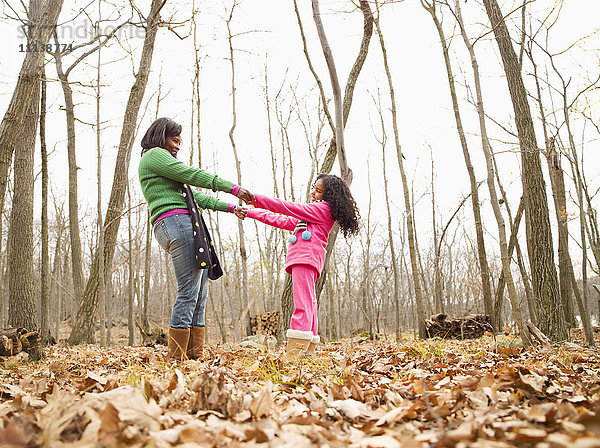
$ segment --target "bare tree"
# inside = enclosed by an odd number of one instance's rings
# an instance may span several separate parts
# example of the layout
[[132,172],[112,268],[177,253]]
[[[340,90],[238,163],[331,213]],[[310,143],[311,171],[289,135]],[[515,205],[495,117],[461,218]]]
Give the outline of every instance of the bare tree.
[[487,183],[490,196],[490,200],[497,223],[502,263],[502,274],[507,287],[514,317],[520,332],[521,338],[524,344],[530,344],[529,335],[523,319],[514,283],[510,266],[510,259],[506,237],[505,223],[500,208],[500,204],[496,190],[494,172],[494,167],[492,159],[491,148],[488,138],[480,79],[479,66],[476,57],[473,45],[467,36],[463,21],[459,1],[455,0],[456,15],[460,28],[464,43],[468,50],[471,60],[475,86],[480,130],[482,142],[482,149],[485,155],[487,170]]
[[89,278],[86,284],[83,300],[77,314],[69,340],[70,344],[89,342],[94,342],[94,326],[98,303],[98,294],[99,258],[98,251],[104,250],[104,264],[105,272],[109,272],[112,264],[127,184],[129,164],[136,126],[137,117],[144,94],[150,71],[155,40],[160,20],[159,13],[167,0],[153,0],[148,15],[145,19],[146,33],[138,72],[131,90],[126,108],[117,156],[111,194],[104,222],[106,230],[104,247],[97,250],[93,257]]
[[48,165],[46,141],[46,98],[47,92],[46,87],[45,70],[42,70],[40,107],[40,145],[42,169],[42,202],[41,225],[41,276],[40,281],[41,285],[40,304],[40,330],[43,341],[47,341],[50,337],[49,318],[49,296],[50,292],[49,285],[49,252],[48,248],[49,240],[48,215]]
[[[344,127],[347,121],[352,103],[355,86],[367,56],[373,29],[373,16],[367,0],[360,0],[359,4],[363,17],[363,35],[357,56],[350,71],[346,84],[342,107],[342,122]],[[322,84],[313,66],[307,50],[302,23],[295,0],[294,3],[295,9],[303,43],[305,57],[318,86],[324,111],[334,135],[330,142],[319,171],[321,173],[330,173],[337,155],[338,148],[335,137],[336,130],[327,107],[327,103]],[[279,320],[279,329],[278,340],[283,340],[284,329],[288,326],[293,311],[292,288],[291,276],[286,273],[284,286],[281,298],[281,310]],[[316,286],[317,299],[319,298],[327,276],[327,268],[339,227],[334,225],[329,237],[324,267],[321,276],[317,281]]]
[[[9,170],[16,139],[20,134],[31,101],[35,92],[35,88],[39,81],[44,58],[44,51],[30,51],[25,53],[25,57],[19,73],[19,77],[9,104],[0,125],[0,215],[4,208],[4,202]],[[30,0],[30,10],[38,10],[35,19],[27,21],[27,41],[45,46],[48,42],[62,8],[63,0],[49,0],[45,2],[38,0]]]
[[[235,70],[233,40],[233,36],[231,30],[231,23],[236,6],[238,6],[237,0],[233,0],[232,8],[226,23],[228,33],[229,53],[229,59],[231,67],[231,86],[232,108],[232,125],[229,132],[229,137],[231,144],[234,157],[237,175],[237,184],[242,185],[241,167],[234,136],[234,132],[237,124],[236,97]],[[242,288],[243,311],[239,318],[241,323],[248,314],[252,306],[249,295],[248,278],[248,257],[246,249],[244,228],[241,220],[237,220],[239,239],[239,245],[242,268],[241,276],[242,276],[241,288]]]
[[411,203],[409,189],[403,161],[404,157],[400,144],[397,117],[396,101],[391,73],[388,62],[388,58],[384,39],[381,28],[379,24],[379,7],[378,14],[374,21],[379,38],[380,45],[383,57],[383,62],[388,82],[391,105],[391,111],[393,127],[395,148],[402,181],[406,216],[406,226],[408,235],[408,239],[414,294],[417,311],[417,324],[419,337],[426,338],[425,317],[425,312],[421,286],[417,261],[417,253],[415,239],[415,229],[413,221],[413,208]]
[[430,14],[438,32],[446,69],[456,126],[463,153],[464,159],[470,182],[472,207],[474,218],[478,252],[478,257],[483,295],[484,308],[486,314],[491,315],[493,307],[489,271],[484,239],[479,197],[477,182],[465,134],[457,96],[452,66],[450,58],[448,46],[442,24],[437,12],[437,0],[432,0],[429,2],[425,0],[421,0],[421,4]]
[[526,229],[529,259],[534,293],[537,300],[541,330],[553,340],[564,340],[568,335],[559,293],[558,281],[555,266],[545,182],[543,178],[537,143],[526,90],[523,82],[518,58],[514,50],[508,29],[499,6],[496,0],[482,0],[491,23],[502,59],[514,111],[517,130],[521,147],[522,179],[525,202]]
[[395,326],[396,338],[400,340],[400,277],[393,235],[392,216],[391,212],[386,163],[386,150],[387,136],[379,93],[379,91],[376,104],[381,126],[381,139],[378,143],[381,145],[382,157],[382,171],[386,206],[387,216],[388,234],[392,269],[394,280],[393,298],[395,313]]

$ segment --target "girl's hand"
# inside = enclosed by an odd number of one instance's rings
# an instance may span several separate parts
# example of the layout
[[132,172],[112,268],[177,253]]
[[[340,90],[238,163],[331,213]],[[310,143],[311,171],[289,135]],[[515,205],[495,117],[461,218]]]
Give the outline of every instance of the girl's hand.
[[245,218],[247,215],[247,209],[241,206],[236,206],[236,207],[234,210],[234,214],[241,220],[245,219]]
[[254,195],[248,190],[242,187],[241,187],[237,193],[237,197],[244,201],[246,203],[250,203],[254,201],[255,199]]

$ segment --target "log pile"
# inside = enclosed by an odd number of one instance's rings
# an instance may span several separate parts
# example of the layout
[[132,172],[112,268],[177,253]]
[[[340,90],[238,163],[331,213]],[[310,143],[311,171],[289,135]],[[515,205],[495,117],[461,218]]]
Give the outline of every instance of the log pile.
[[265,334],[269,335],[276,336],[278,328],[279,311],[271,311],[273,312],[262,313],[258,313],[250,317],[251,335],[261,334]]
[[429,319],[425,320],[425,324],[428,337],[439,337],[445,339],[468,339],[479,338],[487,331],[492,331],[491,318],[489,315],[479,314],[474,314],[468,315],[461,319],[450,318],[445,314],[435,314]]
[[0,356],[13,356],[23,351],[29,353],[41,346],[41,335],[37,332],[31,332],[24,328],[9,328],[0,330]]
[[150,331],[146,331],[138,320],[135,321],[136,325],[142,337],[142,345],[149,347],[153,347],[157,345],[167,345],[167,337],[165,331],[161,328],[155,328]]

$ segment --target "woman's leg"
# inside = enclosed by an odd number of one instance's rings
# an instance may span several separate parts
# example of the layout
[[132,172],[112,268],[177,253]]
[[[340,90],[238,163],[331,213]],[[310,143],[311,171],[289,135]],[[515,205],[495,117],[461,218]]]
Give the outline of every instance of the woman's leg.
[[208,269],[201,270],[202,271],[198,297],[192,319],[192,323],[187,350],[187,357],[190,359],[201,359],[203,355],[205,335],[205,312],[208,289]]
[[155,228],[155,235],[158,242],[171,256],[178,288],[177,295],[173,308],[170,323],[170,327],[178,329],[189,329],[192,324],[192,319],[198,296],[202,271],[196,268],[195,260],[192,223],[189,215],[176,215],[163,219]]
[[202,269],[201,272],[201,277],[199,289],[198,296],[193,314],[192,321],[192,326],[201,327],[205,327],[205,313],[206,303],[208,291],[208,269]]
[[292,269],[293,295],[295,310],[291,318],[290,327],[293,330],[308,331],[314,332],[317,327],[316,321],[317,317],[316,308],[315,282],[318,276],[318,272],[314,267],[307,265],[294,265]]

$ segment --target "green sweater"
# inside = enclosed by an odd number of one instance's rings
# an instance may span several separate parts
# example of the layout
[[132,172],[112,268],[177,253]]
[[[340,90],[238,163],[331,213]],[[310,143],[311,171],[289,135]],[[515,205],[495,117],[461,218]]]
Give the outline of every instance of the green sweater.
[[[141,158],[138,168],[138,172],[141,188],[150,210],[152,223],[162,214],[173,209],[188,209],[180,188],[180,183],[186,183],[194,186],[231,193],[233,183],[222,179],[215,175],[187,165],[173,157],[165,148],[154,148],[147,151]],[[195,191],[194,195],[200,209],[209,209],[219,211],[227,211],[228,204],[216,198]]]

